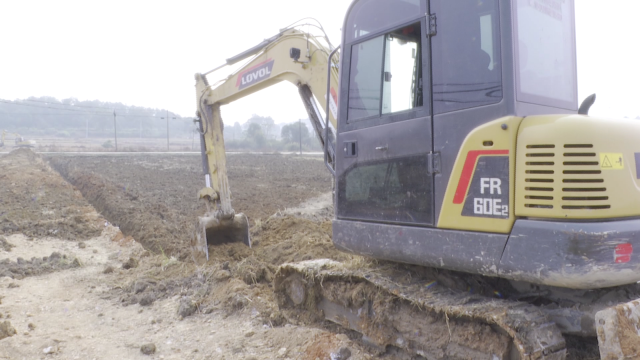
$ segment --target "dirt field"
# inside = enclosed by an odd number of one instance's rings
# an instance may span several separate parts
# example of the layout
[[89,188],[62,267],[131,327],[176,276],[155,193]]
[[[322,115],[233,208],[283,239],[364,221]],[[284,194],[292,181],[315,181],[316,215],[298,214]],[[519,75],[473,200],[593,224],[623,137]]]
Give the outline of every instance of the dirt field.
[[[228,160],[234,210],[246,213],[250,220],[253,249],[237,243],[210,247],[211,260],[204,266],[197,267],[191,259],[188,245],[195,220],[206,208],[195,200],[197,191],[204,185],[199,156],[190,154],[177,155],[154,155],[39,156],[25,148],[0,157],[0,336],[0,359],[58,358],[63,359],[262,359],[346,360],[345,349],[352,355],[348,359],[406,359],[400,355],[379,355],[355,341],[355,335],[328,323],[313,328],[289,324],[277,306],[271,283],[277,266],[286,262],[325,258],[341,261],[358,260],[353,256],[338,252],[331,243],[331,180],[320,158],[276,155],[229,155]],[[597,349],[578,340],[570,352],[570,359],[596,359]]]
[[[218,247],[207,266],[196,267],[188,255],[187,240],[196,216],[205,210],[194,199],[202,181],[198,156],[60,157],[44,159],[28,150],[19,150],[0,157],[0,231],[0,338],[10,335],[0,341],[0,359],[46,358],[77,359],[149,358],[170,359],[338,359],[340,348],[348,348],[352,359],[369,359],[373,355],[335,328],[331,330],[296,326],[286,323],[276,306],[271,288],[271,279],[276,266],[283,262],[324,256],[344,261],[349,256],[335,251],[330,242],[330,178],[317,158],[304,159],[284,156],[229,156],[230,175],[234,188],[234,207],[252,218],[254,246],[251,250],[237,243]],[[304,209],[292,209],[306,201]],[[53,168],[65,176],[66,182]]]

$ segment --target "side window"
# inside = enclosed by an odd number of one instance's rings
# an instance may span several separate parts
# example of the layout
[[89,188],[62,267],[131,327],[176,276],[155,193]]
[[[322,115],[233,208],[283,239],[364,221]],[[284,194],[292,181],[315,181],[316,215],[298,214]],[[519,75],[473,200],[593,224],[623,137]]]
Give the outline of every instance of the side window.
[[517,22],[518,84],[518,100],[575,110],[577,102],[575,71],[575,47],[574,30],[572,17],[573,11],[570,1],[557,1],[544,5],[534,4],[518,1],[516,5]]
[[432,222],[431,184],[427,167],[427,159],[423,156],[414,156],[388,160],[359,165],[346,171],[339,179],[338,190],[338,216],[368,220],[378,220],[405,223],[413,223],[428,224]]
[[383,29],[388,29],[416,18],[422,14],[426,14],[426,2],[423,0],[398,0],[394,1],[384,0],[360,0],[354,2],[353,6],[347,20],[345,35],[345,43],[350,43],[357,39],[380,31]]
[[432,0],[431,12],[436,14],[438,21],[437,35],[432,38],[433,86],[433,110],[435,114],[496,103],[502,100],[502,86],[500,56],[499,15],[498,0],[470,0],[449,1],[445,0]]
[[420,22],[401,28],[389,33],[352,45],[349,78],[349,89],[347,122],[411,109],[423,105],[422,88],[421,32]]
[[384,36],[381,36],[352,46],[350,79],[349,84],[349,96],[348,119],[356,119],[376,115],[378,114],[380,104],[381,88],[381,76],[383,47]]

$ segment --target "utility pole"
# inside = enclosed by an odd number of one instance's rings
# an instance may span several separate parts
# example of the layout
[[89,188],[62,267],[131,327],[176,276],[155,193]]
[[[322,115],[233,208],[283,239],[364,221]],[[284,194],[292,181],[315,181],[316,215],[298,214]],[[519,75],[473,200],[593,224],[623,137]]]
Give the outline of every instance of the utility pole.
[[299,151],[301,156],[301,119],[299,119],[299,149],[300,149]]
[[114,114],[113,112],[114,118],[114,131],[115,145],[115,149],[116,153],[118,151],[117,140],[117,133],[116,116],[116,112],[114,108]]
[[[169,117],[168,110],[166,110],[167,130],[167,150],[168,152],[170,148],[169,143]],[[174,119],[176,119],[176,117],[171,117]],[[161,119],[163,119],[162,117]]]

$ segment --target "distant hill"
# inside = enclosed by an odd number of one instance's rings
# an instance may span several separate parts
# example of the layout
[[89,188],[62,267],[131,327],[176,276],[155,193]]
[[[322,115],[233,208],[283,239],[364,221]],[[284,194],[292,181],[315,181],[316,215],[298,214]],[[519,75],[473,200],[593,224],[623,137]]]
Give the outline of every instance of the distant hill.
[[47,136],[70,137],[103,137],[113,135],[114,127],[114,110],[116,114],[116,124],[119,137],[166,137],[167,125],[166,120],[167,112],[169,117],[169,130],[173,137],[191,136],[194,126],[191,118],[183,118],[170,111],[163,109],[156,109],[125,105],[121,103],[102,102],[98,100],[86,101],[80,101],[74,98],[59,100],[52,97],[30,97],[22,100],[8,100],[0,99],[0,130],[5,129],[11,132],[16,132],[26,136],[37,137]]

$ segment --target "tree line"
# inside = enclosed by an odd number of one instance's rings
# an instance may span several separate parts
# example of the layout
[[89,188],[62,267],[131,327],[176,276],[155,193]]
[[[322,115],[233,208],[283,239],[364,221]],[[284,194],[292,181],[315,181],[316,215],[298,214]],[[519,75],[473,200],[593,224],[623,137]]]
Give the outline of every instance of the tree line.
[[[114,136],[114,111],[118,138],[165,138],[167,134],[167,116],[169,119],[169,132],[172,138],[180,137],[192,138],[196,129],[192,118],[185,118],[165,109],[149,108],[95,100],[83,101],[73,98],[59,100],[53,97],[44,96],[15,100],[0,99],[0,131],[5,130],[30,138],[110,138]],[[233,125],[225,124],[224,135],[226,146],[229,150],[272,151],[320,151],[321,147],[308,119],[288,124],[278,124],[269,116],[254,115],[242,123],[236,121]]]
[[109,137],[114,135],[114,111],[118,137],[132,137],[159,138],[166,137],[167,131],[166,117],[169,116],[169,132],[176,137],[190,137],[194,128],[191,118],[185,118],[165,109],[149,108],[127,105],[120,103],[104,102],[97,100],[83,101],[73,98],[59,100],[53,97],[43,96],[17,100],[8,100],[0,99],[0,130],[5,129],[13,133],[19,133],[24,136],[35,137],[70,137],[74,138],[89,137]]
[[309,119],[303,119],[297,122],[286,124],[278,124],[269,116],[265,117],[253,114],[252,117],[242,124],[235,122],[233,126],[225,125],[224,132],[225,145],[228,150],[275,151],[322,151],[321,146],[314,133],[311,129]]

